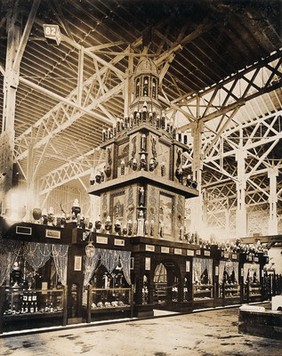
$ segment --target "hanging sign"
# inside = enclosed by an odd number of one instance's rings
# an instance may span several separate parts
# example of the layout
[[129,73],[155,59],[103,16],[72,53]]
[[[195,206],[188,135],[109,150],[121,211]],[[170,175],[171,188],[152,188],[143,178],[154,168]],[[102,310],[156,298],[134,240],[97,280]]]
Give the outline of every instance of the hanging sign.
[[55,40],[57,45],[59,45],[61,41],[61,34],[60,29],[58,25],[50,24],[43,24],[44,36],[48,39]]

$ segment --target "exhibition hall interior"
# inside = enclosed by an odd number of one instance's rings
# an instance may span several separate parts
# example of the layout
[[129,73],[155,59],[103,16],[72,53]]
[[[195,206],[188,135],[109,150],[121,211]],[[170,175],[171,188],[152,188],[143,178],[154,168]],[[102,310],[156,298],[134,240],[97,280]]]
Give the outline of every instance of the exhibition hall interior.
[[0,335],[52,328],[91,326],[97,322],[112,322],[155,318],[160,313],[190,314],[201,310],[238,307],[238,332],[278,339],[282,336],[282,68],[282,4],[280,0],[267,1],[91,0],[30,0],[22,1],[2,0],[0,6]]

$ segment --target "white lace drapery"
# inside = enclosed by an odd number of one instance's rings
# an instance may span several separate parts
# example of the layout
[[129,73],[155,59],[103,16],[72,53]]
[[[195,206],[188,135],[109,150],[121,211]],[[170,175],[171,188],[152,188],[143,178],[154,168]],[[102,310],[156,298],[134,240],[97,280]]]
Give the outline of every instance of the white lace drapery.
[[54,261],[55,266],[58,276],[59,281],[60,281],[63,286],[66,286],[67,282],[67,275],[68,255],[69,245],[64,245],[52,244],[52,254]]
[[130,267],[131,251],[125,251],[115,250],[96,248],[95,253],[93,257],[85,256],[85,269],[84,286],[87,286],[91,279],[93,275],[99,261],[100,261],[102,265],[106,268],[109,273],[112,273],[117,266],[121,263],[122,269],[125,279],[129,285],[131,284],[130,273]]
[[27,263],[36,271],[40,268],[42,268],[50,258],[51,254],[51,245],[49,244],[40,243],[32,242],[28,242],[24,244],[23,252],[23,256]]
[[15,241],[0,239],[0,286],[2,286],[6,280],[10,278],[10,273],[12,272],[13,266],[19,255],[22,247],[22,242],[18,241]]
[[219,268],[219,283],[223,283],[224,275],[224,271],[226,272],[228,276],[232,276],[231,275],[233,272],[235,276],[235,283],[238,283],[239,279],[238,280],[239,270],[239,263],[235,261],[220,261]]
[[124,276],[125,279],[130,286],[131,284],[130,272],[131,256],[131,252],[129,251],[119,251],[120,256],[120,260]]
[[255,263],[245,263],[243,269],[244,283],[250,282],[251,283],[255,281],[255,280],[258,281],[260,280],[260,265]]
[[[98,263],[100,259],[100,256],[95,253],[92,257],[88,256],[85,256],[85,262],[84,281],[83,285],[86,287],[89,283],[93,275]],[[96,250],[95,251],[96,253]]]
[[42,268],[51,257],[53,257],[56,270],[57,274],[58,274],[58,278],[62,285],[65,286],[67,282],[67,273],[68,255],[69,245],[53,244],[48,244],[32,242],[25,242],[23,248],[23,257],[32,268],[36,271],[40,268]]
[[65,287],[67,281],[67,274],[68,254],[69,246],[67,245],[38,243],[34,242],[25,242],[0,239],[0,286],[2,286],[5,281],[10,275],[12,271],[14,263],[21,254],[28,264],[36,271],[44,266],[51,256],[54,258],[55,267],[60,281]]
[[213,261],[212,259],[202,258],[197,258],[197,257],[193,259],[193,282],[196,283],[194,282],[200,283],[202,274],[207,270],[209,284],[212,284],[213,282],[212,274],[213,266]]

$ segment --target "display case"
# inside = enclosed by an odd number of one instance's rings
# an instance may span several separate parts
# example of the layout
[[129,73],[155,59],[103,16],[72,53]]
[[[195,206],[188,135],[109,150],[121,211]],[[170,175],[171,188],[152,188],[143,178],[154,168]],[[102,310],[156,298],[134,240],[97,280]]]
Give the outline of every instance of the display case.
[[250,283],[249,286],[249,296],[252,297],[261,296],[261,287],[260,283]]
[[112,317],[118,316],[123,315],[121,316],[131,317],[133,314],[133,299],[132,297],[133,293],[132,288],[94,288],[90,286],[87,291],[87,295],[86,316],[87,322],[91,322],[92,320],[102,318],[107,315],[112,314]]
[[225,260],[221,260],[219,263],[219,297],[224,299],[227,298],[231,298],[240,297],[239,274],[239,264],[237,261],[233,261],[229,259]]
[[193,299],[196,300],[202,299],[205,298],[213,298],[213,286],[210,284],[200,284],[196,283],[198,284],[194,284],[193,289]]
[[261,291],[260,274],[260,265],[256,263],[245,263],[243,269],[243,276],[244,286],[243,290],[244,294],[243,298],[247,301],[256,301],[260,300],[262,295]]
[[193,261],[193,300],[197,300],[205,298],[205,299],[214,297],[213,288],[213,260],[209,258],[200,258],[196,257]]
[[154,285],[154,302],[158,304],[162,304],[166,302],[167,300],[167,283],[161,282],[155,282]]
[[231,283],[229,284],[222,284],[220,287],[220,297],[223,298],[227,298],[240,297],[240,285],[236,283]]
[[0,309],[2,322],[0,326],[0,332],[7,330],[11,330],[25,328],[29,328],[53,325],[66,325],[65,290],[64,288],[60,289],[26,289],[11,287],[1,287],[1,301]]

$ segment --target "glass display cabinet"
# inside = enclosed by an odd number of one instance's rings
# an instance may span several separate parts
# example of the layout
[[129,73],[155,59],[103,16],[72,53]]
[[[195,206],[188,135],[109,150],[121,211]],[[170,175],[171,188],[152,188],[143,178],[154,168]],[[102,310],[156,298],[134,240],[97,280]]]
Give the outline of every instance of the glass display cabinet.
[[224,299],[227,298],[240,297],[239,273],[239,264],[237,261],[227,260],[222,260],[219,264],[219,297]]
[[96,288],[89,286],[87,293],[87,322],[90,322],[100,316],[112,314],[113,317],[121,314],[124,316],[132,317],[133,313],[133,292],[132,288]]
[[260,299],[262,294],[261,292],[260,271],[260,265],[257,263],[245,263],[243,269],[243,280],[244,284],[243,288],[244,294],[244,299],[248,301],[256,301]]
[[25,328],[30,328],[40,326],[47,326],[57,324],[62,325],[66,325],[65,290],[64,288],[60,289],[26,289],[11,287],[1,287],[0,309],[1,317],[0,333],[11,327],[19,329],[23,326]]
[[193,287],[193,299],[196,300],[197,300],[205,298],[213,298],[213,286],[210,284],[200,284],[196,283]]
[[203,299],[212,298],[214,297],[213,290],[213,260],[205,258],[194,258],[193,263],[193,297],[194,301]]
[[220,290],[220,296],[221,298],[225,298],[240,297],[240,288],[239,284],[235,283],[230,283],[232,284],[222,284]]

